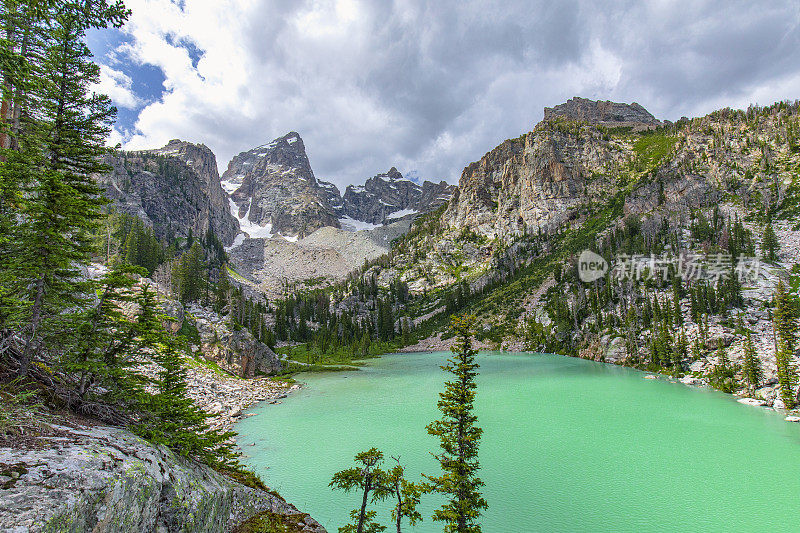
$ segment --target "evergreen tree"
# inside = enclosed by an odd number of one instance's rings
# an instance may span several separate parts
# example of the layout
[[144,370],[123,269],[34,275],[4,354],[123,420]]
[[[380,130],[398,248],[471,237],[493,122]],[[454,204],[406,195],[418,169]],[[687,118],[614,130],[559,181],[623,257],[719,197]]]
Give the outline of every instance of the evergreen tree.
[[[186,303],[196,301],[200,299],[205,289],[205,273],[204,256],[202,248],[199,242],[195,241],[189,250],[183,254],[177,262],[173,274],[173,282],[175,286],[175,290],[181,302]],[[241,315],[238,322],[243,322]]]
[[762,256],[765,260],[773,262],[777,261],[778,257],[777,253],[779,249],[779,243],[776,235],[772,227],[771,223],[768,222],[763,234],[761,247],[762,249]]
[[88,28],[121,24],[128,15],[121,2],[110,5],[103,0],[91,3],[69,1],[39,4],[46,13],[39,55],[29,62],[38,65],[30,74],[41,74],[36,83],[30,85],[30,98],[37,108],[29,110],[28,137],[23,144],[35,147],[36,153],[27,161],[36,180],[27,184],[21,199],[19,237],[23,244],[19,249],[18,285],[23,293],[21,300],[28,303],[22,314],[26,323],[19,374],[26,375],[32,357],[40,355],[58,339],[63,343],[63,337],[74,330],[74,310],[85,305],[89,285],[82,280],[77,265],[88,263],[93,247],[92,233],[100,216],[100,208],[104,201],[99,189],[90,176],[107,170],[100,160],[115,111],[107,96],[91,93],[90,86],[99,81],[99,67],[90,60],[91,54],[85,43],[85,33]]
[[717,361],[709,374],[709,381],[712,386],[723,392],[730,393],[734,392],[736,385],[735,374],[736,370],[729,359],[726,350],[720,341],[716,354]]
[[404,479],[404,468],[400,463],[399,458],[393,457],[397,464],[388,472],[387,477],[388,484],[392,497],[396,499],[396,503],[392,512],[392,517],[395,522],[397,533],[401,533],[402,522],[403,518],[408,518],[410,525],[414,525],[422,520],[422,515],[417,509],[423,490],[422,486]]
[[375,502],[383,500],[391,495],[393,489],[387,473],[379,468],[383,460],[383,454],[374,447],[356,455],[354,461],[360,465],[336,473],[329,484],[331,488],[343,490],[348,493],[354,490],[362,491],[362,500],[360,508],[351,512],[354,523],[339,528],[339,533],[370,533],[383,531],[387,528],[372,522],[376,511],[367,511],[367,506],[370,501]]
[[683,316],[680,301],[682,294],[681,278],[673,274],[672,281],[674,311],[673,315],[674,319],[674,323],[676,327],[680,327],[683,323]]
[[[81,410],[83,401],[88,400],[91,392],[92,401],[104,400],[133,408],[141,393],[144,379],[136,370],[139,345],[137,339],[141,333],[136,322],[124,312],[125,307],[142,304],[134,287],[136,276],[142,275],[142,269],[121,263],[112,266],[98,283],[99,296],[95,305],[89,308],[77,331],[77,342],[66,352],[60,367],[69,374],[76,376],[77,395],[71,408]],[[95,392],[94,385],[99,385],[102,393]]]
[[443,417],[427,426],[428,433],[439,438],[442,453],[436,456],[443,472],[441,476],[426,476],[430,483],[429,489],[449,497],[449,501],[433,513],[433,521],[444,521],[444,531],[448,533],[480,533],[481,527],[476,522],[487,505],[479,490],[483,483],[476,475],[479,469],[478,450],[482,430],[475,425],[477,418],[473,413],[478,365],[475,361],[477,351],[472,348],[471,338],[476,318],[469,316],[457,316],[452,319],[451,329],[457,338],[456,343],[452,350],[454,354],[441,369],[453,375],[454,379],[445,383],[445,391],[441,393],[438,405]]
[[402,337],[402,342],[403,346],[407,346],[411,343],[410,334],[411,322],[408,317],[404,317],[401,321]]
[[788,409],[793,408],[796,404],[795,390],[798,382],[797,372],[794,362],[794,354],[796,346],[796,338],[798,327],[797,308],[795,300],[787,290],[783,281],[779,281],[776,288],[775,299],[775,310],[773,316],[773,324],[774,334],[777,339],[776,358],[777,374],[780,386],[781,398]]
[[743,366],[742,365],[743,376],[748,388],[748,394],[752,396],[754,392],[760,385],[763,378],[763,373],[760,362],[757,356],[751,334],[748,330],[745,335]]
[[146,286],[142,289],[141,309],[139,323],[142,347],[151,352],[151,360],[160,367],[153,382],[155,393],[147,396],[141,404],[145,414],[134,429],[137,434],[154,443],[166,445],[182,455],[194,458],[212,465],[232,466],[237,464],[236,455],[229,440],[235,434],[210,429],[206,421],[209,415],[204,412],[187,396],[186,369],[181,352],[183,348],[181,340],[166,332],[161,322],[167,318],[161,315],[155,301],[155,294]]

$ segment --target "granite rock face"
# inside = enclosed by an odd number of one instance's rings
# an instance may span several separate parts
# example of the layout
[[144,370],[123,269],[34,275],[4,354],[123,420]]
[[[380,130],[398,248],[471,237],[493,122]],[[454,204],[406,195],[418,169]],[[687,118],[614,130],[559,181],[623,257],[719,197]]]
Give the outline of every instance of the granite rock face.
[[242,221],[243,230],[253,237],[258,233],[269,235],[277,233],[289,237],[303,237],[324,226],[339,227],[339,221],[330,202],[332,197],[338,197],[338,191],[333,185],[317,181],[311,168],[302,139],[295,131],[249,151],[241,153],[232,159],[222,177],[223,186],[230,191],[237,217]]
[[303,531],[323,533],[324,528],[276,494],[245,486],[217,473],[209,467],[179,456],[163,446],[155,446],[122,429],[106,427],[72,428],[57,426],[58,435],[41,437],[50,441],[46,447],[39,449],[0,448],[0,469],[3,481],[0,502],[0,530],[13,533],[54,531],[108,533],[151,532],[167,533],[202,532],[215,533],[229,531],[245,520],[265,511],[292,517],[300,523]]
[[210,227],[225,245],[232,243],[239,229],[237,220],[231,214],[226,193],[220,187],[214,154],[205,146],[174,140],[165,147],[157,150],[121,152],[105,156],[104,162],[112,168],[110,173],[93,176],[111,202],[115,210],[140,217],[152,226],[157,236],[163,238],[172,235],[187,236],[189,229],[196,235],[204,235]]
[[386,173],[369,178],[364,185],[349,185],[343,195],[334,184],[316,179],[310,164],[303,141],[296,132],[292,132],[269,143],[240,154],[233,158],[222,177],[222,185],[232,195],[234,214],[240,221],[243,231],[251,238],[267,238],[277,234],[293,238],[303,238],[323,227],[362,229],[389,223],[404,216],[431,211],[448,201],[455,187],[444,182],[436,183],[427,181],[420,185],[405,178],[393,167]]
[[631,127],[636,131],[647,129],[661,125],[661,121],[658,120],[643,107],[637,103],[630,104],[607,101],[595,101],[579,97],[575,97],[562,104],[550,108],[544,107],[544,120],[550,120],[561,118],[609,127]]
[[407,215],[432,211],[449,200],[455,187],[444,182],[436,183],[425,181],[422,186],[406,178],[393,166],[388,172],[369,178],[364,185],[351,185],[346,188],[343,201],[342,215],[361,221],[373,224],[383,224],[394,219]]

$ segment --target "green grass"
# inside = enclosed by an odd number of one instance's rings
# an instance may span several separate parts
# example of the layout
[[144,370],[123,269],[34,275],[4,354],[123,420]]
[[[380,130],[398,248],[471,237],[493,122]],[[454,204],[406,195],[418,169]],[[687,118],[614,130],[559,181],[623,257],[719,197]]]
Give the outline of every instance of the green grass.
[[233,279],[241,283],[250,283],[250,281],[245,278],[229,266],[227,266],[227,271],[229,276]]
[[303,533],[303,521],[308,515],[303,513],[292,515],[284,515],[268,511],[265,511],[245,521],[233,530],[234,533]]
[[207,359],[201,354],[194,354],[190,357],[186,357],[185,360],[187,365],[193,367],[203,367],[211,370],[214,374],[226,377],[238,377],[222,369],[216,362]]
[[[333,347],[322,354],[316,346],[308,344],[281,347],[276,350],[278,354],[288,355],[290,360],[313,365],[313,371],[331,369],[326,367],[345,365],[358,365],[357,360],[365,359],[396,351],[402,347],[399,340],[393,342],[373,341],[370,345],[367,355],[359,353],[354,354],[349,346],[343,346]],[[309,371],[309,367],[298,366],[299,371]]]
[[638,140],[633,144],[633,150],[637,157],[637,167],[641,170],[645,170],[653,168],[671,153],[678,139],[679,138],[661,133],[652,133],[648,134],[642,134]]

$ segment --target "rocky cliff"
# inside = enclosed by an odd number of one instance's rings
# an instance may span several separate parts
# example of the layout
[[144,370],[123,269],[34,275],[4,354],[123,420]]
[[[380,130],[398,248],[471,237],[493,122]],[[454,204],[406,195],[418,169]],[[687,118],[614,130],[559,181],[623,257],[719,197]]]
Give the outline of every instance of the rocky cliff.
[[425,181],[422,186],[406,178],[393,166],[388,172],[369,178],[364,185],[351,185],[346,188],[343,198],[341,214],[354,220],[378,225],[404,216],[432,211],[449,200],[455,188],[443,181],[436,183]]
[[578,207],[591,200],[599,200],[613,193],[616,186],[615,181],[610,175],[611,170],[626,162],[626,155],[612,142],[604,138],[602,133],[591,127],[579,129],[579,135],[546,121],[539,124],[533,131],[518,138],[506,141],[463,170],[458,187],[442,219],[450,226],[467,227],[489,237],[511,238],[522,233],[527,229],[546,229],[563,223],[576,215]]
[[223,186],[232,193],[233,208],[243,230],[251,237],[268,237],[277,233],[286,237],[301,238],[324,226],[339,227],[339,221],[330,202],[332,198],[339,198],[338,190],[330,184],[317,181],[311,168],[302,139],[297,133],[292,132],[267,144],[239,154],[232,159],[222,177]]
[[172,235],[187,236],[189,229],[196,235],[203,235],[210,227],[224,244],[231,244],[239,230],[237,221],[230,212],[227,196],[219,184],[215,156],[207,147],[173,139],[166,147],[156,150],[123,152],[107,155],[104,162],[112,168],[110,173],[95,176],[96,181],[102,186],[114,209],[140,217],[155,229],[156,235],[162,238]]
[[635,102],[630,104],[607,101],[595,101],[578,97],[574,97],[566,102],[552,108],[544,107],[544,120],[553,120],[559,118],[610,127],[630,127],[635,131],[646,130],[663,124],[658,120],[643,107]]
[[135,532],[190,533],[230,531],[244,521],[262,513],[269,513],[293,525],[292,531],[325,532],[322,526],[274,493],[241,484],[203,465],[177,455],[165,447],[152,445],[122,429],[98,426],[53,426],[39,437],[40,448],[0,448],[0,530],[10,532],[65,532],[124,533]]

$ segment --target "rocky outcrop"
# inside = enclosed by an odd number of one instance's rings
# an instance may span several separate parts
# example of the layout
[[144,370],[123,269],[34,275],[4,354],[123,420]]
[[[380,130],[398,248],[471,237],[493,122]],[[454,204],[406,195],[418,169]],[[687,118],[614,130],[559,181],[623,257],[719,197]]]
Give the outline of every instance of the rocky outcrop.
[[43,446],[39,449],[0,448],[0,483],[3,491],[0,500],[0,530],[10,532],[91,532],[98,533],[159,532],[165,533],[200,532],[216,533],[230,530],[259,513],[267,512],[286,517],[298,525],[296,530],[320,533],[326,531],[319,524],[274,493],[246,486],[216,472],[209,467],[179,456],[163,446],[155,446],[122,429],[106,427],[88,427],[72,428],[57,426],[50,435],[40,436]]
[[245,328],[236,329],[232,325],[232,320],[221,317],[213,311],[193,304],[187,310],[188,319],[192,321],[199,334],[200,342],[199,348],[205,358],[216,363],[219,367],[238,377],[253,377],[259,374],[274,374],[284,369],[284,362],[265,344],[257,340],[249,330]]
[[388,252],[392,240],[406,233],[412,223],[407,218],[367,231],[348,231],[331,227],[323,227],[308,236],[293,243],[280,239],[247,239],[229,252],[230,259],[239,274],[252,281],[270,298],[282,298],[286,282],[293,284],[302,282],[303,286],[324,285],[343,279],[357,268],[363,265],[365,260],[372,260]]
[[563,103],[552,108],[544,107],[544,120],[553,120],[559,118],[610,127],[631,127],[636,131],[657,127],[663,123],[658,120],[643,107],[637,103],[630,104],[607,101],[595,101],[578,97],[574,97]]
[[338,219],[330,202],[332,197],[338,197],[338,190],[330,184],[318,182],[311,168],[302,139],[295,131],[266,144],[240,154],[232,159],[222,177],[223,185],[230,191],[236,215],[244,231],[251,237],[279,234],[284,236],[301,238],[324,226],[339,227]]
[[210,227],[225,245],[232,243],[238,231],[238,223],[229,210],[227,196],[220,186],[214,154],[205,146],[174,140],[162,149],[146,151],[119,152],[105,156],[104,162],[113,169],[108,173],[94,176],[95,180],[104,190],[115,210],[137,216],[153,227],[157,237],[166,238],[173,235],[186,236],[190,230],[196,235],[204,235]]
[[343,198],[342,214],[355,220],[375,224],[382,224],[394,219],[413,214],[432,211],[449,200],[455,188],[443,181],[438,184],[426,181],[421,186],[406,178],[393,166],[387,173],[377,175],[367,180],[364,185],[351,185],[346,188]]

